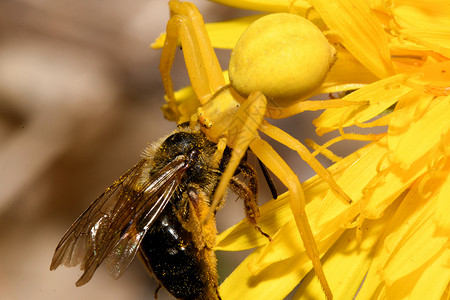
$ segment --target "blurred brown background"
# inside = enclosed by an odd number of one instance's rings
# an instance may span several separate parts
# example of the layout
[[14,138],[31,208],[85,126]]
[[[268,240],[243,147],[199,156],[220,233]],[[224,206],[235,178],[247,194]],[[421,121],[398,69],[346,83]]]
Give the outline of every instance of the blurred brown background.
[[[130,1],[108,0],[1,0],[0,5],[0,257],[0,299],[152,299],[156,284],[136,260],[120,279],[114,282],[102,267],[87,285],[77,289],[74,284],[81,272],[76,269],[61,268],[51,273],[49,267],[53,252],[65,230],[99,194],[124,172],[139,160],[140,153],[149,143],[174,130],[175,125],[163,119],[160,107],[163,103],[163,91],[158,69],[160,51],[149,49],[150,43],[162,32],[169,17],[167,1],[136,0]],[[194,1],[208,22],[244,15],[249,13],[226,8],[204,1]],[[292,118],[276,123],[297,135],[312,131],[311,118],[318,114],[307,114],[300,118]],[[240,220],[243,216],[240,202],[230,201],[220,219],[221,229]],[[178,55],[173,73],[177,88],[188,84],[182,55]],[[311,171],[302,164],[296,154],[289,152],[295,168],[302,170],[300,176],[302,180],[311,176]],[[237,262],[230,255],[221,262],[221,274],[227,274]],[[219,50],[225,67],[230,52]],[[166,299],[167,293],[160,290],[159,299]]]

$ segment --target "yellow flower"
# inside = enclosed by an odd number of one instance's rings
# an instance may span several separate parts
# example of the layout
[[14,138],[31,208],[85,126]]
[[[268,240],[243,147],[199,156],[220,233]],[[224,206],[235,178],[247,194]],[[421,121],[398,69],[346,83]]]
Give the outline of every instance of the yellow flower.
[[[323,180],[316,176],[302,184],[308,204],[306,210],[323,263],[325,273],[335,299],[448,299],[450,292],[450,38],[450,5],[443,0],[397,1],[342,0],[338,1],[306,0],[214,0],[225,5],[268,12],[290,12],[305,16],[321,28],[338,52],[338,59],[317,93],[327,93],[357,90],[345,96],[343,100],[368,102],[366,106],[327,109],[315,122],[318,135],[338,129],[342,136],[322,146],[315,145],[315,154],[322,153],[331,156],[328,146],[343,139],[369,140],[373,142],[337,162],[329,170],[338,184],[354,200],[351,205],[344,204]],[[289,195],[285,194],[262,206],[260,225],[274,239],[269,243],[245,220],[219,235],[216,250],[235,251],[256,248],[222,284],[220,290],[223,299],[282,299],[301,283],[293,298],[324,299],[319,282],[315,279],[289,207]],[[213,47],[232,49],[245,28],[261,15],[207,25]],[[361,127],[387,126],[384,134],[357,135],[345,132],[345,128],[354,125]],[[196,111],[189,103],[195,99],[191,90],[186,89],[179,92],[177,99],[182,107]],[[164,40],[163,35],[152,46],[158,48]]]

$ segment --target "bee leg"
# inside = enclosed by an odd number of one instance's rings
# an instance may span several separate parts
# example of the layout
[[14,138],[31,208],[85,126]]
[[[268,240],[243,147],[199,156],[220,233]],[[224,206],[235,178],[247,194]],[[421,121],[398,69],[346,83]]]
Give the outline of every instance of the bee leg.
[[256,199],[257,199],[258,193],[258,181],[257,174],[254,168],[249,164],[245,161],[241,161],[241,162],[237,169],[244,177],[245,179],[249,180],[248,187],[251,191]]
[[258,162],[259,164],[265,179],[268,186],[272,195],[273,199],[277,199],[278,197],[278,193],[273,180],[269,172],[267,167],[258,159]]
[[[255,139],[259,139],[258,128],[263,120],[264,115],[267,104],[267,98],[260,92],[252,92],[249,96],[241,105],[235,114],[235,115],[231,124],[227,125],[228,129],[224,130],[227,134],[227,144],[232,150],[230,158],[218,184],[214,192],[211,205],[212,209],[208,217],[211,215],[217,205],[223,197],[229,185],[229,183],[242,159],[246,153],[249,146]],[[208,132],[205,133],[209,136]]]
[[260,233],[271,241],[271,237],[260,228],[257,224],[260,217],[259,207],[257,201],[257,182],[256,171],[249,165],[245,162],[241,162],[238,168],[240,170],[244,177],[249,179],[249,184],[247,185],[235,177],[232,178],[230,182],[230,186],[233,192],[235,192],[238,196],[244,200],[244,208],[246,216],[249,221]]
[[189,226],[189,231],[193,232],[196,238],[194,241],[198,248],[201,249],[205,248],[211,251],[215,244],[216,239],[217,231],[215,224],[215,219],[213,218],[207,223],[203,225],[202,221],[205,217],[209,211],[208,198],[199,186],[195,185],[191,185],[188,189],[189,204],[193,211],[191,211],[189,216],[193,219],[191,222],[187,222],[184,226]]
[[[188,194],[189,206],[192,211],[189,215],[189,219],[184,225],[192,234],[193,239],[192,241],[197,248],[203,261],[208,266],[204,269],[205,271],[211,288],[206,299],[220,299],[218,288],[217,260],[213,248],[216,242],[217,231],[216,227],[215,218],[211,218],[206,224],[201,223],[204,217],[205,217],[209,210],[210,197],[207,196],[201,187],[195,184],[193,184],[188,187]],[[213,295],[218,296],[213,298]]]

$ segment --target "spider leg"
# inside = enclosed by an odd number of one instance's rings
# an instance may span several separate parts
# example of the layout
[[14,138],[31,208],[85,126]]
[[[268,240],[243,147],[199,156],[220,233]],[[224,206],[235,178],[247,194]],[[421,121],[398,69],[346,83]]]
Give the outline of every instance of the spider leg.
[[[259,137],[257,130],[262,124],[267,105],[267,99],[261,92],[253,92],[241,105],[230,124],[226,133],[227,139],[227,144],[233,149],[231,155],[229,162],[215,191],[210,209],[209,215],[205,218],[204,222],[206,222],[212,214],[223,195],[249,146],[253,152],[288,188],[291,196],[290,198],[291,208],[303,242],[305,246],[307,256],[311,259],[314,268],[328,299],[332,298],[331,291],[325,277],[317,248],[305,211],[305,201],[303,191],[297,176],[269,144]],[[211,129],[215,128],[213,123]]]
[[339,99],[329,99],[327,100],[315,100],[297,101],[297,103],[287,107],[282,107],[274,102],[269,103],[266,114],[266,117],[273,119],[281,119],[289,117],[300,113],[306,111],[314,111],[326,109],[331,108],[339,108],[349,106],[363,106],[368,104],[368,101],[354,101]]
[[[264,115],[267,101],[264,95],[259,92],[254,92],[245,100],[237,111],[228,127],[227,131],[223,133],[226,139],[228,146],[233,149],[226,168],[222,175],[221,179],[214,193],[209,214],[203,222],[207,222],[225,193],[230,181],[239,165],[250,144],[255,138],[259,138],[257,130],[261,123]],[[210,128],[213,129],[214,125]]]
[[351,199],[340,187],[334,180],[329,173],[309,151],[305,146],[296,139],[277,127],[272,125],[267,122],[263,122],[260,130],[266,134],[270,137],[284,145],[296,151],[301,157],[304,161],[308,163],[317,174],[325,180],[339,197],[342,198],[345,203],[349,204],[353,203]]
[[256,199],[258,195],[258,179],[257,174],[254,168],[244,160],[240,162],[242,163],[238,166],[237,170],[243,175],[243,177],[249,181],[247,187],[248,185],[249,190],[254,196]]
[[326,295],[327,299],[332,299],[332,294],[324,273],[319,254],[310,225],[305,212],[305,200],[303,190],[297,176],[290,168],[287,164],[267,142],[259,138],[253,140],[250,145],[251,149],[255,154],[283,183],[289,189],[290,197],[290,206],[308,257],[312,260],[313,267],[324,291]]
[[172,80],[170,74],[178,42],[180,40],[183,51],[186,65],[193,88],[202,105],[208,101],[213,94],[225,84],[225,80],[222,73],[222,70],[212,47],[204,25],[203,18],[193,4],[171,0],[169,4],[172,16],[167,24],[165,45],[162,50],[160,64],[159,68],[161,73],[164,88],[166,92],[169,105],[179,118],[179,112],[175,102]]

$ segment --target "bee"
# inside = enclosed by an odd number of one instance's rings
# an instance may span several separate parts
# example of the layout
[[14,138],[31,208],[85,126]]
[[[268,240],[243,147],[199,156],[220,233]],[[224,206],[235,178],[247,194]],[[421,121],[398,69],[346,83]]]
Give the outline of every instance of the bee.
[[[49,269],[54,270],[61,265],[71,267],[79,265],[84,272],[76,283],[77,287],[86,284],[92,277],[98,267],[105,262],[112,276],[117,279],[125,270],[138,253],[146,267],[173,296],[179,299],[220,299],[215,254],[213,250],[217,233],[214,217],[203,223],[211,205],[211,199],[230,158],[231,150],[227,148],[220,157],[217,153],[217,144],[210,142],[202,132],[185,124],[181,124],[174,132],[150,146],[144,151],[143,158],[101,194],[72,225],[63,236],[56,249]],[[251,223],[263,234],[267,236],[256,224],[259,214],[257,203],[257,179],[256,172],[244,159],[238,166],[236,173],[242,173],[243,181],[234,176],[229,183],[229,188],[244,200],[246,214]]]

